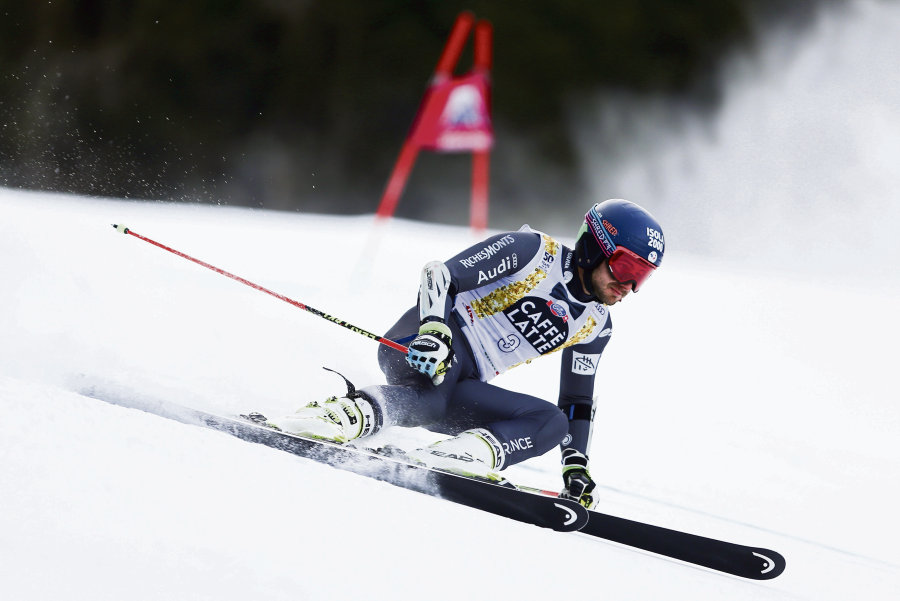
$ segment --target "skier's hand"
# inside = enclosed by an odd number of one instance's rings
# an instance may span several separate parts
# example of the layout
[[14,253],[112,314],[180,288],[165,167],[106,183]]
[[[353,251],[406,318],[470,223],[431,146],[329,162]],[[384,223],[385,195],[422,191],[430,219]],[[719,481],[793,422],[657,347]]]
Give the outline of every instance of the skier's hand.
[[443,381],[445,373],[450,367],[453,353],[451,348],[452,338],[450,328],[442,321],[429,321],[422,324],[419,330],[419,334],[408,347],[407,360],[410,366],[432,379],[433,384],[437,386]]
[[559,497],[574,500],[590,510],[594,505],[594,500],[592,493],[596,485],[588,470],[588,457],[574,449],[568,448],[563,450],[562,456],[564,488]]

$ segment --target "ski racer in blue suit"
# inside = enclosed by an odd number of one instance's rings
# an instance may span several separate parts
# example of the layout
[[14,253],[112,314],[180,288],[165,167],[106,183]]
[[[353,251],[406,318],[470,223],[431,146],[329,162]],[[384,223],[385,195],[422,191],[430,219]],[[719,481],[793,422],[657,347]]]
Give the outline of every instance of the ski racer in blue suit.
[[[546,234],[523,226],[519,231],[497,234],[443,262],[434,260],[423,267],[418,304],[406,311],[384,337],[410,341],[407,355],[382,345],[377,358],[388,384],[369,386],[323,403],[315,403],[274,423],[285,431],[343,442],[373,433],[384,425],[419,426],[453,436],[409,453],[411,459],[433,467],[477,477],[499,479],[496,472],[561,446],[564,484],[562,495],[592,507],[594,484],[587,465],[594,411],[593,392],[598,362],[613,332],[609,308],[640,287],[663,260],[664,238],[660,225],[648,212],[632,202],[616,199],[596,204],[587,212],[573,249],[567,248]],[[535,396],[506,390],[489,383],[497,375],[539,357],[561,353],[561,367],[557,405]]]

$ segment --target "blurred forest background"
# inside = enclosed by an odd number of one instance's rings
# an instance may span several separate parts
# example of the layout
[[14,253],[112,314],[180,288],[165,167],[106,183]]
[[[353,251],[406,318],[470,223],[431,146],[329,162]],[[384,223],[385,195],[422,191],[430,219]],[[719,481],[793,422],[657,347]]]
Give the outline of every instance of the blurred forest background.
[[[802,28],[826,2],[765,0],[496,1],[284,0],[59,0],[43,1],[0,0],[0,186],[144,199],[178,200],[329,213],[373,213],[457,13],[467,9],[494,25],[493,112],[496,141],[491,160],[491,227],[520,225],[519,207],[572,202],[582,208],[592,201],[583,180],[585,171],[574,138],[589,135],[599,156],[614,161],[618,145],[627,144],[627,127],[583,131],[579,109],[606,97],[651,97],[685,105],[700,115],[717,110],[724,58],[734,52],[752,52],[760,31],[773,24]],[[470,156],[421,154],[401,201],[398,216],[467,223]],[[466,72],[471,64],[471,41],[457,71]]]

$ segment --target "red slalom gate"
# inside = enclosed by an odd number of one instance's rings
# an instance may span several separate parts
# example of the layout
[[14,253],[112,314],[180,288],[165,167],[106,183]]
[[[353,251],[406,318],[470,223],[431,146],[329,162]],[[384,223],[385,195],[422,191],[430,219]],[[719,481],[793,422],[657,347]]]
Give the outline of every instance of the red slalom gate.
[[[393,215],[416,159],[421,149],[439,152],[472,152],[472,185],[470,215],[470,225],[475,231],[487,228],[488,208],[489,155],[494,139],[490,115],[490,72],[492,64],[492,25],[486,20],[477,21],[472,13],[464,12],[459,15],[448,39],[408,136],[405,141],[382,197],[377,213],[378,217],[385,218]],[[461,76],[453,75],[463,49],[474,26],[474,63],[471,72]]]

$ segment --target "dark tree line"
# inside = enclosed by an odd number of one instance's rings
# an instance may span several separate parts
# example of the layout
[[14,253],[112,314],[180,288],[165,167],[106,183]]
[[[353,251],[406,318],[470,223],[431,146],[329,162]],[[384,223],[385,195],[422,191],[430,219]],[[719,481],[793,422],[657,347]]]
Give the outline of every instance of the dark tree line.
[[[493,110],[498,139],[493,155],[492,197],[504,203],[539,186],[536,164],[564,180],[575,175],[575,155],[566,116],[572,103],[611,91],[672,97],[708,110],[717,102],[716,66],[729,49],[753,43],[753,24],[761,19],[812,14],[808,4],[735,0],[530,1],[248,0],[70,0],[44,3],[0,0],[0,185],[152,199],[182,199],[277,208],[337,212],[373,212],[456,14],[467,8],[494,24]],[[468,162],[465,156],[421,158],[405,197],[428,198],[443,190],[467,202]],[[400,203],[412,217],[422,212],[413,201]],[[466,69],[472,60],[469,50],[460,61]]]

